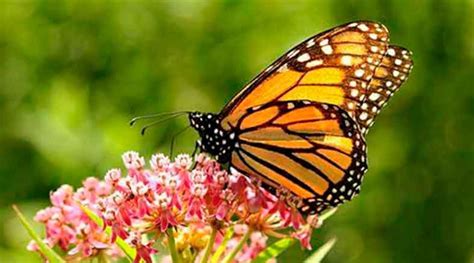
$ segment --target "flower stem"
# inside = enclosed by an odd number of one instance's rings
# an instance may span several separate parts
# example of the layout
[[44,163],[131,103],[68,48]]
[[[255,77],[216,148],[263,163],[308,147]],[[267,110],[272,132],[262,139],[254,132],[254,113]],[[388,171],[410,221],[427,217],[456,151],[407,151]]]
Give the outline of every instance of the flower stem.
[[104,252],[100,252],[98,256],[98,258],[97,258],[99,263],[110,263],[110,261],[106,254]]
[[204,255],[201,261],[201,263],[207,263],[211,252],[215,242],[217,233],[217,229],[216,227],[212,227],[212,229],[210,237],[207,245],[206,248]]
[[228,255],[224,258],[223,263],[228,263],[232,262],[232,261],[240,250],[241,250],[250,237],[250,236],[254,229],[250,228],[248,230],[237,245]]
[[172,258],[172,262],[175,263],[180,263],[181,261],[178,252],[176,248],[176,245],[174,237],[174,232],[172,227],[170,227],[167,232],[168,234],[168,241],[169,251]]
[[234,233],[234,231],[233,227],[228,227],[223,239],[221,243],[218,247],[214,253],[211,258],[211,263],[218,263],[221,255],[225,250],[227,246],[228,241],[231,239]]

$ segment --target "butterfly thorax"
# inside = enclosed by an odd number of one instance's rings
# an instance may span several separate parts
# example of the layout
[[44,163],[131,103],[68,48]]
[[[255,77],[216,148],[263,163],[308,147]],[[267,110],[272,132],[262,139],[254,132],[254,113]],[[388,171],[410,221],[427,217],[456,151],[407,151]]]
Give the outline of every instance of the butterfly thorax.
[[196,112],[189,113],[189,120],[192,127],[197,130],[201,138],[197,142],[198,145],[201,151],[208,153],[216,157],[216,160],[221,163],[225,163],[229,162],[234,145],[235,134],[229,132],[225,130],[221,127],[219,118],[216,114]]

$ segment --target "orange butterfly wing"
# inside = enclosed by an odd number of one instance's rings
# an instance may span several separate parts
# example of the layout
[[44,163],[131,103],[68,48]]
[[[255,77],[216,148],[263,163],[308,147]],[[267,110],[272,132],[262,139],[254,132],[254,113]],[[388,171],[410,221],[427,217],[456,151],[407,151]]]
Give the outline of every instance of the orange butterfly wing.
[[[388,45],[389,37],[386,27],[381,24],[367,21],[359,21],[346,24],[329,30],[307,39],[289,51],[268,67],[254,79],[239,93],[230,101],[220,114],[221,124],[224,129],[229,130],[238,121],[245,110],[253,106],[264,104],[274,101],[308,100],[336,105],[347,111],[359,124],[365,132],[375,116],[391,95],[386,96],[387,91],[380,95],[385,102],[379,103],[375,112],[373,107],[369,108],[368,96],[376,97],[375,91],[380,90],[379,83],[393,83],[399,87],[406,78],[412,65],[408,52],[397,47]],[[396,76],[384,74],[387,70],[392,71],[396,69],[400,74]],[[367,109],[361,109],[365,102]],[[395,63],[402,61],[400,65]]]
[[238,143],[232,154],[231,161],[231,166],[244,174],[262,179],[264,185],[271,190],[283,188],[304,199],[299,208],[303,212],[311,213],[319,212],[327,206],[337,206],[346,200],[350,200],[358,192],[362,176],[366,169],[365,142],[359,131],[358,126],[346,112],[337,106],[307,101],[295,101],[281,102],[277,101],[265,105],[261,107],[257,106],[245,111],[234,130],[236,134]]

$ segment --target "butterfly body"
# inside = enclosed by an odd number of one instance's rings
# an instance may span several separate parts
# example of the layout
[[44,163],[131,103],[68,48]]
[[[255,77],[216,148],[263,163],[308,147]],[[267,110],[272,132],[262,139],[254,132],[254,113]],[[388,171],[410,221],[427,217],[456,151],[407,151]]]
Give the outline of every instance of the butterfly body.
[[406,79],[412,67],[411,52],[401,47],[390,45],[386,27],[378,23],[367,21],[358,21],[339,26],[309,38],[286,53],[263,71],[229,102],[219,114],[201,113],[196,112],[189,114],[190,125],[197,130],[201,138],[197,141],[201,151],[210,153],[221,163],[228,163],[242,174],[259,179],[268,190],[275,192],[289,192],[300,200],[297,206],[300,211],[307,214],[319,213],[327,207],[335,207],[351,199],[359,193],[364,173],[367,169],[367,151],[364,137],[381,109]]
[[189,121],[192,127],[197,130],[201,138],[196,142],[202,152],[206,152],[216,157],[216,160],[221,163],[225,163],[229,162],[235,143],[235,133],[225,130],[221,127],[218,115],[211,113],[193,112],[189,114]]

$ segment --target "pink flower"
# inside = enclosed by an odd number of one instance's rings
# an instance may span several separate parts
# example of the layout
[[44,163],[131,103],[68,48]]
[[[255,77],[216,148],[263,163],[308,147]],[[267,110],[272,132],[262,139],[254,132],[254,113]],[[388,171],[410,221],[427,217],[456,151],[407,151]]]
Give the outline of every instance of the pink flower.
[[[130,151],[123,154],[122,159],[126,170],[112,169],[107,172],[103,180],[91,177],[84,180],[82,186],[75,191],[71,186],[64,185],[50,194],[52,206],[39,211],[34,219],[46,226],[46,241],[51,247],[57,246],[68,254],[82,260],[107,255],[111,258],[122,256],[115,244],[117,237],[125,240],[136,249],[135,262],[143,261],[150,262],[153,254],[157,253],[154,244],[169,236],[169,232],[175,233],[179,253],[195,253],[194,257],[200,259],[211,238],[211,232],[215,232],[214,246],[210,247],[210,254],[219,247],[228,228],[233,227],[236,234],[227,243],[226,253],[237,247],[243,247],[236,255],[235,262],[249,262],[265,249],[268,237],[292,237],[299,240],[304,248],[310,249],[311,232],[315,227],[319,227],[317,217],[308,217],[308,223],[293,205],[288,205],[291,194],[283,193],[276,196],[261,188],[259,182],[235,172],[230,173],[226,171],[215,161],[203,154],[198,154],[194,160],[189,155],[181,154],[172,161],[163,154],[156,154],[152,156],[147,169],[145,159],[136,152]],[[80,205],[86,206],[103,219],[104,226],[99,228],[82,210]],[[36,243],[29,243],[28,250],[38,251]],[[107,235],[104,230],[110,226],[111,235]],[[149,238],[146,242],[142,239],[145,235]]]
[[106,183],[111,186],[114,187],[117,185],[121,177],[121,173],[120,169],[110,169],[105,176],[105,183]]
[[[61,249],[69,254],[79,258],[89,258],[94,256],[102,251],[107,250],[105,253],[111,256],[116,256],[120,255],[119,249],[113,244],[108,242],[108,237],[81,209],[80,204],[88,204],[93,211],[100,206],[98,202],[111,193],[111,188],[103,182],[96,178],[90,177],[83,181],[83,186],[75,192],[71,186],[65,185],[62,186],[50,194],[52,206],[39,211],[36,215],[34,219],[39,222],[44,224],[46,228],[46,234],[45,243],[52,247],[57,245]],[[28,249],[39,252],[36,243],[30,243]]]
[[292,236],[293,237],[299,240],[303,248],[310,250],[312,249],[312,247],[310,243],[312,230],[314,230],[308,225],[306,225],[298,230],[298,231],[293,233]]
[[195,197],[191,199],[188,207],[188,211],[186,215],[186,220],[191,221],[198,219],[196,220],[203,220],[204,218],[204,210],[203,208],[204,204],[200,198]]
[[74,202],[73,201],[72,196],[73,198],[73,188],[68,185],[64,185],[54,192],[52,192],[50,196],[51,202],[53,205],[59,207],[63,205],[69,205]]
[[162,232],[165,232],[169,226],[175,226],[178,224],[172,212],[172,198],[165,192],[157,195],[155,198],[154,204],[156,209],[156,213],[154,215],[153,229],[158,229]]
[[192,158],[188,155],[184,154],[179,154],[175,159],[175,167],[176,167],[183,170],[187,170],[192,166],[193,162]]
[[268,239],[269,238],[260,232],[253,232],[251,235],[249,243],[247,246],[245,246],[238,256],[236,258],[238,262],[248,262],[257,257],[259,253],[265,249],[267,244],[266,243]]
[[145,161],[143,157],[140,157],[138,153],[133,151],[131,151],[124,153],[122,156],[122,158],[126,168],[130,170],[138,170],[144,167],[145,163]]
[[267,205],[267,201],[264,196],[262,192],[258,189],[248,189],[247,191],[246,198],[248,201],[248,211],[251,213],[256,213],[265,209]]
[[162,154],[156,154],[154,155],[153,155],[150,161],[151,168],[157,173],[159,172],[168,170],[170,165],[170,159],[166,156]]
[[134,247],[135,247],[136,251],[136,256],[133,262],[138,263],[142,260],[143,260],[147,263],[151,263],[152,262],[151,255],[157,252],[157,250],[152,247],[153,243],[154,242],[148,242],[146,243],[142,241],[142,238],[140,233],[135,232],[131,232],[129,236],[126,241],[128,243]]
[[34,218],[34,220],[41,223],[45,223],[49,221],[52,217],[54,215],[59,212],[58,209],[59,208],[52,207],[48,207],[39,211],[38,211]]

